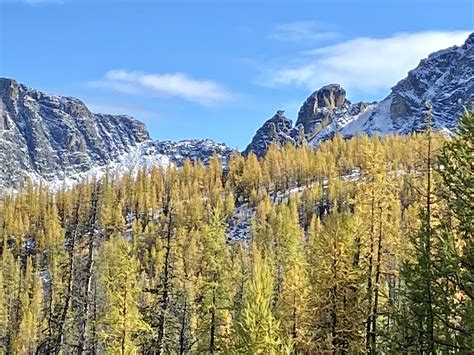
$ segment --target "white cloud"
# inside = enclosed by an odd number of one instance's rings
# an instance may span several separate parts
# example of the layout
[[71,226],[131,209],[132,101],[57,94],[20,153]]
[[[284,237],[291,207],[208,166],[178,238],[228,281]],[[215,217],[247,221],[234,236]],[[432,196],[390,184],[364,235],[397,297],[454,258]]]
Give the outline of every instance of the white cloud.
[[233,97],[228,90],[216,82],[208,80],[196,80],[183,73],[169,73],[161,74],[157,73],[151,74],[135,71],[130,71],[120,69],[108,71],[103,78],[97,81],[90,82],[89,85],[96,87],[102,87],[129,94],[145,94],[162,96],[167,97],[177,97],[189,101],[198,103],[204,105],[212,105],[229,100]]
[[470,32],[464,31],[429,31],[431,32],[401,33],[385,38],[379,38],[360,37],[328,46],[322,47],[299,53],[291,64],[279,66],[264,72],[263,84],[271,86],[289,85],[294,86],[301,86],[313,90],[329,83],[338,83],[349,90],[372,93],[382,90],[387,90],[406,75],[409,70],[417,66],[420,60],[435,51],[455,45],[461,45],[466,39]]
[[340,36],[338,33],[331,31],[326,31],[324,30],[327,26],[321,23],[314,21],[296,21],[279,25],[275,28],[274,32],[269,35],[269,38],[282,41],[298,42],[301,41],[314,41],[335,39]]

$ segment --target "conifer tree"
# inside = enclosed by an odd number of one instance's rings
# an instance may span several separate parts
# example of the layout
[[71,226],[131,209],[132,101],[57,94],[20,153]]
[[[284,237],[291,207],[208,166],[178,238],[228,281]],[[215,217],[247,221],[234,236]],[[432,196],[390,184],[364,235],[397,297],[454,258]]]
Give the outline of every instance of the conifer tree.
[[3,268],[3,263],[0,262],[0,351],[7,353],[6,352],[6,348],[8,332],[9,320],[7,297],[5,293],[4,285]]
[[447,143],[443,148],[438,159],[440,166],[439,171],[442,181],[441,196],[446,202],[447,210],[442,219],[438,234],[445,246],[440,251],[440,257],[435,267],[438,271],[452,286],[453,291],[452,298],[444,312],[451,312],[451,316],[444,319],[451,319],[447,326],[450,330],[451,336],[455,339],[455,345],[463,349],[474,349],[474,210],[474,111],[466,111],[460,120],[456,135],[452,141]]
[[[434,208],[434,191],[432,135],[431,126],[431,109],[429,106],[426,115],[426,124],[424,158],[423,176],[425,181],[424,190],[419,192],[424,201],[419,213],[420,226],[412,232],[410,240],[411,246],[408,257],[404,260],[402,268],[403,280],[405,284],[404,295],[406,299],[406,312],[400,316],[409,340],[404,346],[409,349],[411,348],[422,353],[435,354],[439,348],[439,339],[438,335],[442,332],[440,328],[440,313],[439,306],[443,299],[443,287],[440,283],[435,266],[438,252],[444,247],[437,243],[436,232],[436,224]],[[446,339],[443,343],[447,346],[450,341]]]
[[354,265],[353,259],[355,254],[355,227],[354,218],[346,212],[339,213],[335,208],[332,213],[324,217],[324,224],[314,217],[309,230],[309,243],[307,252],[311,278],[310,298],[314,343],[314,350],[318,353],[346,353],[350,351],[361,351],[363,347],[364,306],[363,302],[364,294],[362,286],[364,281],[361,269]]
[[3,282],[2,285],[3,297],[2,302],[4,306],[3,311],[2,319],[7,322],[5,328],[2,328],[2,345],[0,349],[4,350],[6,354],[12,353],[20,320],[20,310],[18,300],[19,300],[18,296],[21,291],[21,271],[19,262],[11,252],[4,240],[2,255],[0,261],[0,265],[2,269]]
[[40,339],[43,320],[42,307],[42,301],[43,303],[41,283],[38,273],[34,268],[32,259],[29,256],[26,260],[26,264],[22,286],[22,291],[20,296],[21,318],[13,347],[13,353],[29,354],[35,352]]
[[284,344],[279,334],[279,325],[272,313],[273,295],[273,282],[271,273],[268,267],[268,262],[261,255],[259,249],[253,248],[252,257],[252,268],[251,277],[244,296],[244,303],[243,308],[238,318],[236,333],[235,347],[239,353],[246,354],[266,354],[273,355],[285,353]]
[[225,230],[221,218],[220,210],[214,210],[208,227],[203,229],[201,238],[200,275],[201,281],[197,291],[197,323],[198,351],[208,353],[214,353],[219,352],[226,348],[230,338],[231,322],[230,302],[231,298],[229,286],[229,256],[225,242]]
[[278,295],[276,305],[276,312],[283,334],[292,340],[295,352],[304,352],[307,348],[310,338],[309,325],[309,282],[307,272],[307,266],[303,250],[304,245],[303,240],[303,233],[298,222],[298,215],[296,201],[297,200],[293,199],[289,201],[289,206],[285,206],[282,211],[283,227],[281,241],[281,260],[283,272],[282,279],[281,291]]
[[154,264],[155,278],[153,287],[146,290],[154,295],[154,310],[149,312],[148,320],[153,329],[154,334],[149,345],[149,351],[156,351],[157,354],[162,354],[169,347],[174,347],[175,338],[172,331],[175,326],[168,326],[168,321],[174,317],[171,307],[173,300],[172,298],[175,293],[173,280],[175,276],[175,265],[176,257],[178,217],[180,212],[177,199],[178,187],[178,177],[175,168],[170,168],[163,177],[162,212],[159,218],[159,225],[157,229],[156,242],[157,244]]
[[119,235],[104,243],[101,249],[101,256],[99,269],[101,277],[101,283],[105,292],[105,304],[102,311],[102,315],[99,321],[101,327],[100,338],[103,340],[107,354],[137,354],[139,345],[137,341],[137,336],[142,332],[147,332],[151,330],[148,324],[144,322],[138,308],[138,297],[140,290],[137,278],[137,260],[130,253],[130,247],[124,239]]
[[83,276],[79,291],[80,299],[79,307],[81,308],[78,327],[78,346],[77,350],[78,354],[82,354],[91,344],[90,324],[91,322],[90,316],[92,305],[91,303],[93,283],[95,280],[93,267],[94,268],[96,249],[98,242],[97,237],[99,226],[100,213],[99,208],[99,185],[94,182],[92,189],[92,194],[90,202],[90,209],[88,212],[85,234],[86,253],[83,271]]
[[[429,353],[455,351],[464,352],[471,348],[474,343],[473,322],[473,308],[472,303],[474,284],[472,277],[473,270],[472,253],[472,207],[472,184],[473,120],[472,113],[466,112],[460,123],[458,136],[444,146],[438,160],[440,165],[437,169],[442,180],[438,183],[433,177],[433,161],[431,152],[431,138],[429,129],[427,135],[427,149],[426,188],[424,208],[420,212],[421,227],[414,231],[411,241],[413,250],[410,259],[406,260],[403,266],[403,272],[405,284],[406,310],[401,316],[409,319],[414,326],[401,320],[406,332],[413,340],[405,346]],[[433,208],[435,198],[441,207]],[[442,191],[435,197],[433,191]]]
[[383,147],[378,137],[374,137],[371,141],[367,143],[361,153],[362,177],[364,181],[357,190],[354,200],[355,212],[359,217],[360,224],[356,239],[356,247],[354,263],[364,269],[366,280],[366,352],[373,354],[378,352],[378,339],[380,335],[379,325],[380,321],[379,317],[381,309],[387,301],[386,297],[382,298],[387,281],[383,276],[391,266],[389,260],[397,253],[396,249],[397,243],[391,243],[397,236],[399,221],[399,207],[396,198],[397,186],[387,170],[387,163],[384,156]]

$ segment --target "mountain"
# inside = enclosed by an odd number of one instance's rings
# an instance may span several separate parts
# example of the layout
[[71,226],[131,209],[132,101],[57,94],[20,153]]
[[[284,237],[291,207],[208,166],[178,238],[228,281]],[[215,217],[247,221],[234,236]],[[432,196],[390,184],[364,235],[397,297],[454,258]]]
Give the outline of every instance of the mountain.
[[348,123],[356,119],[364,112],[373,107],[375,103],[370,103],[360,102],[353,104],[346,98],[346,92],[339,84],[329,84],[316,91],[306,99],[299,111],[296,123],[296,127],[302,126],[307,141],[322,140],[329,139],[342,127]]
[[[19,188],[28,176],[35,182],[43,181],[54,187],[64,184],[73,184],[87,177],[102,175],[107,170],[119,174],[125,171],[135,171],[140,168],[172,164],[181,165],[186,158],[207,162],[214,153],[226,160],[233,151],[227,145],[207,140],[190,140],[178,142],[153,141],[143,123],[129,116],[92,113],[83,102],[75,98],[50,95],[27,87],[11,79],[0,78],[0,188]],[[432,124],[435,129],[452,132],[464,107],[469,107],[474,99],[474,32],[461,47],[456,46],[431,54],[394,86],[386,98],[379,102],[364,102],[352,103],[347,99],[345,90],[338,84],[327,85],[311,94],[301,106],[295,125],[280,109],[258,129],[251,142],[243,152],[244,156],[252,152],[262,157],[272,142],[280,144],[291,142],[297,145],[306,142],[315,145],[339,133],[347,139],[358,133],[379,134],[404,134],[425,129],[424,116],[427,101],[432,103]]]
[[284,144],[288,142],[293,142],[292,121],[284,116],[284,110],[278,110],[272,117],[265,122],[261,128],[260,127],[251,142],[242,153],[243,155],[247,155],[251,152],[253,152],[260,157],[264,155],[272,142],[277,142],[280,144]]
[[474,100],[474,34],[473,32],[462,46],[456,46],[433,53],[421,61],[417,67],[409,72],[407,77],[397,83],[391,90],[390,94],[373,108],[360,115],[357,119],[348,124],[340,130],[343,136],[349,137],[359,132],[386,134],[390,133],[399,134],[407,134],[411,132],[422,131],[425,127],[424,113],[426,109],[426,103],[430,102],[432,106],[432,125],[434,129],[452,132],[457,125],[459,117],[465,107],[470,107]]
[[285,127],[286,132],[290,132],[290,139],[283,141],[278,136],[267,134],[268,130],[264,129],[274,118],[267,121],[256,133],[245,152],[253,151],[259,155],[264,154],[263,147],[267,147],[273,142],[285,143],[304,133],[305,140],[315,145],[339,133],[347,139],[358,133],[377,134],[406,134],[423,130],[425,126],[424,112],[426,111],[426,103],[430,101],[432,108],[432,125],[434,129],[453,132],[464,107],[470,107],[474,99],[474,34],[473,32],[462,46],[454,46],[434,53],[423,59],[415,69],[411,70],[405,78],[396,84],[386,98],[379,102],[361,102],[353,104],[346,98],[346,91],[338,84],[326,85],[309,96],[302,105],[299,111],[295,127]]
[[222,144],[207,140],[191,140],[179,142],[167,142],[153,141],[143,123],[129,116],[92,113],[83,102],[75,98],[49,95],[37,90],[31,89],[11,79],[0,78],[0,187],[9,188],[18,188],[28,177],[37,182],[42,181],[55,186],[64,183],[74,183],[85,177],[101,175],[107,167],[117,173],[155,165],[180,164],[187,158],[206,161],[215,153],[225,158],[231,154],[232,149]]

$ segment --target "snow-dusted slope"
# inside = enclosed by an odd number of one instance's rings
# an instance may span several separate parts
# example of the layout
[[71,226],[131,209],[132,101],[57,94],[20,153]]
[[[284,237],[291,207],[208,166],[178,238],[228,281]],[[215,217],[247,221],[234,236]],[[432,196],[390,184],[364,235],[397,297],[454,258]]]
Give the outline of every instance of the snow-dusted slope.
[[300,109],[296,123],[296,128],[303,127],[307,141],[319,141],[329,139],[351,122],[358,119],[361,114],[374,107],[375,103],[370,103],[360,102],[353,104],[346,97],[346,92],[339,84],[329,84],[316,91],[307,98]]
[[358,133],[375,134],[406,134],[416,131],[422,131],[425,127],[425,118],[426,102],[432,102],[432,125],[434,129],[452,132],[456,126],[460,115],[465,107],[471,107],[474,100],[474,32],[468,38],[463,46],[456,46],[439,51],[422,60],[417,67],[409,72],[406,78],[397,83],[386,98],[379,102],[366,103],[362,102],[354,104],[347,100],[345,91],[339,84],[329,84],[311,94],[302,105],[299,111],[295,127],[288,126],[289,119],[285,118],[284,130],[276,130],[277,134],[269,134],[268,127],[273,127],[274,116],[258,130],[245,152],[253,151],[261,156],[272,141],[283,144],[290,142],[299,143],[302,137],[313,145],[331,138],[338,132],[348,139]]
[[225,145],[208,140],[191,140],[179,142],[166,142],[152,141],[143,123],[129,116],[100,114],[91,113],[83,102],[75,98],[49,95],[22,85],[11,79],[0,79],[0,188],[18,188],[28,177],[37,182],[42,181],[54,187],[65,183],[69,185],[77,182],[86,177],[101,176],[107,168],[117,174],[127,171],[135,171],[140,168],[173,163],[179,165],[187,158],[206,161],[215,153],[226,158],[233,151]]
[[465,107],[471,107],[474,100],[474,32],[468,38],[463,46],[456,46],[433,53],[427,58],[422,60],[419,65],[408,73],[407,77],[396,84],[386,98],[376,105],[362,114],[339,130],[346,137],[354,136],[357,132],[387,134],[406,134],[416,131],[422,131],[426,127],[424,113],[426,109],[426,103],[430,102],[432,106],[432,125],[434,129],[452,132],[457,125],[459,117]]

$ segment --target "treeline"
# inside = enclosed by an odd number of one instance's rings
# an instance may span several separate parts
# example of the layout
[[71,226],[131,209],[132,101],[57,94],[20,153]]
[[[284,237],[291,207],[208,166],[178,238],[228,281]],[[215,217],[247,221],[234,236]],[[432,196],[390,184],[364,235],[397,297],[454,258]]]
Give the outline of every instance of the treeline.
[[[409,136],[335,138],[317,147],[272,146],[265,157],[232,155],[224,170],[218,158],[213,158],[208,166],[187,161],[182,168],[158,168],[116,178],[110,176],[56,192],[30,185],[17,194],[3,197],[0,203],[0,351],[9,354],[189,354],[210,353],[241,354],[470,353],[474,347],[474,253],[473,248],[474,202],[474,114],[468,113],[462,118],[458,135],[452,139],[430,132]],[[246,215],[242,210],[253,214],[246,239],[236,240],[230,234],[230,226]]]

